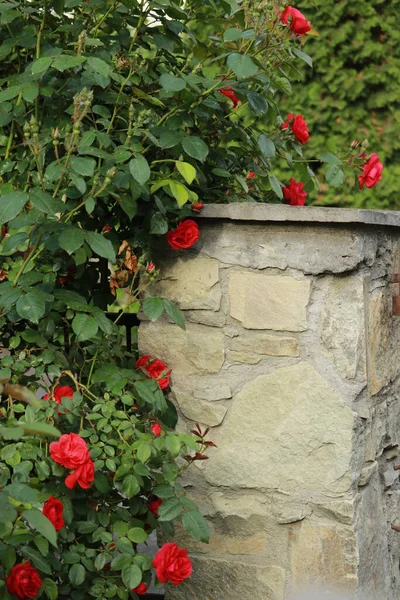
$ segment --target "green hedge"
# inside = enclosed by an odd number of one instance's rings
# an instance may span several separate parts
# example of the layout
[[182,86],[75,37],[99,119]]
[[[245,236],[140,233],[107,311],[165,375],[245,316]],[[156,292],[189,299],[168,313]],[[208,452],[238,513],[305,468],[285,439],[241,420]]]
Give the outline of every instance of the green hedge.
[[374,189],[356,193],[332,190],[327,194],[318,196],[312,193],[310,200],[319,204],[391,209],[400,209],[400,194],[399,190],[400,172],[400,56],[399,0],[360,0],[353,2],[346,0],[299,0],[294,4],[312,23],[319,36],[314,38],[307,36],[304,50],[313,57],[314,69],[304,68],[304,79],[293,87],[294,98],[287,98],[288,112],[302,112],[309,125],[311,139],[306,148],[307,155],[311,158],[328,150],[334,151],[347,148],[353,139],[369,139],[369,152],[377,152],[385,166],[382,182]]

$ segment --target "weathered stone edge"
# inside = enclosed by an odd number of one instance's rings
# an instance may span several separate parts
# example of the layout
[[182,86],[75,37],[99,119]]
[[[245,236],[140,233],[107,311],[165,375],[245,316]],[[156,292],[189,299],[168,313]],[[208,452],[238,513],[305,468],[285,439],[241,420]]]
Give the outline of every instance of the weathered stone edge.
[[362,224],[380,226],[400,227],[400,211],[390,211],[338,208],[287,206],[289,205],[273,204],[249,203],[244,202],[232,204],[209,204],[204,207],[199,217],[210,219],[223,219],[243,221],[301,222],[320,223]]

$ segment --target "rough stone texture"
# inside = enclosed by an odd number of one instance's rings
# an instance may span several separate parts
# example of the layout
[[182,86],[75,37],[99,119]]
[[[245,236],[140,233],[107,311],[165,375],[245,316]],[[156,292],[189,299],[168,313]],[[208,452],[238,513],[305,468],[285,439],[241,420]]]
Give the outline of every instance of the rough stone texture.
[[229,281],[230,314],[235,319],[239,320],[246,329],[269,329],[277,331],[303,331],[307,329],[307,321],[306,308],[309,300],[310,288],[310,281],[299,281],[291,277],[269,276],[246,272],[232,272]]
[[194,566],[193,576],[182,586],[167,589],[167,598],[175,600],[291,600],[307,585],[333,590],[340,588],[346,596],[360,600],[398,600],[400,593],[400,535],[390,529],[391,522],[400,525],[400,484],[394,465],[400,462],[400,319],[392,315],[392,297],[400,288],[389,282],[400,266],[400,213],[286,206],[244,203],[223,206],[207,205],[200,217],[201,239],[194,250],[156,261],[163,266],[162,280],[158,285],[159,293],[177,301],[186,314],[187,333],[164,320],[140,325],[139,350],[162,358],[173,371],[171,399],[178,405],[180,430],[187,431],[195,420],[213,428],[209,436],[218,446],[210,450],[210,461],[199,462],[183,474],[182,482],[208,519],[211,532],[210,545],[191,540],[179,526],[176,530],[176,541],[189,550]]
[[247,383],[236,397],[222,429],[215,432],[213,438],[217,446],[212,458],[205,467],[205,476],[210,484],[238,488],[258,488],[277,489],[289,492],[296,490],[310,490],[335,494],[348,491],[354,477],[351,465],[351,455],[353,431],[355,416],[342,399],[326,382],[311,365],[303,362],[296,365],[278,370],[269,375],[258,376],[254,381]]
[[151,287],[150,294],[168,298],[178,304],[181,309],[204,309],[216,311],[220,308],[221,294],[221,290],[219,282],[219,265],[218,261],[201,256],[196,257],[178,258],[161,264],[161,277],[159,281]]

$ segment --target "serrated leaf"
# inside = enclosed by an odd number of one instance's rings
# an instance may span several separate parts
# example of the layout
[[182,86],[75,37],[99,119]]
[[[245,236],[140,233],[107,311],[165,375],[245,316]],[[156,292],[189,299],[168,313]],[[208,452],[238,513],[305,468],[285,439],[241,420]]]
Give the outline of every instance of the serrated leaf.
[[167,73],[163,73],[160,78],[160,83],[164,90],[168,92],[178,92],[182,90],[186,87],[186,82],[182,79],[180,77],[176,77]]
[[144,543],[147,539],[148,536],[144,529],[140,527],[134,527],[127,532],[127,536],[129,540],[135,543]]
[[184,317],[182,313],[179,309],[175,303],[167,299],[164,299],[164,307],[166,312],[172,321],[178,325],[181,329],[186,330],[186,327]]
[[64,55],[62,54],[56,57],[55,57],[53,61],[52,66],[59,71],[62,72],[70,68],[74,68],[80,65],[85,62],[86,58],[82,56],[70,55]]
[[129,169],[132,176],[140,185],[144,185],[150,178],[151,174],[150,168],[148,163],[144,156],[140,155],[133,159],[129,163]]
[[10,192],[0,196],[0,225],[4,224],[15,218],[19,213],[25,204],[29,200],[28,195],[24,192]]
[[183,132],[179,131],[175,131],[166,129],[161,132],[160,137],[160,147],[164,149],[171,148],[179,144],[182,140],[183,136]]
[[33,62],[31,69],[32,74],[40,74],[45,72],[50,66],[52,62],[52,57],[42,57]]
[[107,239],[101,234],[94,232],[86,232],[86,238],[89,245],[95,254],[104,258],[114,263],[116,258],[114,249],[111,242]]
[[26,319],[34,323],[38,323],[40,318],[44,315],[45,311],[45,302],[42,295],[34,291],[32,291],[20,296],[16,304],[16,309],[18,314],[21,318]]
[[58,588],[55,582],[49,578],[45,578],[44,580],[43,578],[43,590],[46,594],[49,600],[57,600],[58,596]]
[[274,174],[269,176],[269,181],[272,189],[280,199],[283,199],[283,194],[282,187],[279,181]]
[[205,160],[209,152],[209,149],[207,145],[201,138],[194,136],[188,136],[183,139],[182,144],[184,151],[190,156],[202,162]]
[[342,165],[342,160],[338,158],[335,154],[329,152],[321,155],[319,159],[321,161],[328,164],[340,166]]
[[85,580],[86,574],[85,568],[80,564],[73,564],[69,570],[68,575],[69,579],[74,586],[78,586],[82,584]]
[[168,229],[168,222],[160,212],[156,212],[151,218],[150,231],[151,234],[160,235],[167,233]]
[[95,568],[97,571],[101,571],[106,563],[107,561],[107,559],[104,553],[101,553],[97,555],[97,556],[94,563]]
[[179,161],[178,160],[175,164],[179,172],[188,184],[190,185],[196,177],[196,170],[190,163]]
[[312,58],[310,56],[299,49],[297,48],[292,48],[292,52],[298,57],[311,67],[313,66]]
[[243,34],[243,31],[237,28],[229,28],[225,30],[224,35],[224,41],[227,42],[231,42],[236,41],[242,38]]
[[137,451],[136,455],[138,459],[141,463],[144,463],[150,458],[151,454],[151,448],[150,444],[145,442],[141,442],[137,449]]
[[268,104],[264,97],[260,94],[256,92],[250,91],[247,96],[249,105],[252,110],[259,116],[266,114],[268,110]]
[[44,516],[42,512],[36,509],[31,509],[23,512],[22,515],[25,520],[29,523],[29,525],[37,531],[50,542],[53,546],[57,547],[57,534],[55,529],[53,525],[48,518]]
[[82,176],[91,177],[93,176],[95,167],[96,167],[96,163],[94,159],[89,158],[85,158],[73,156],[70,163],[73,171]]
[[138,566],[134,565],[129,565],[122,570],[122,580],[128,590],[131,590],[139,585],[142,579],[142,573]]
[[121,493],[128,498],[131,498],[140,492],[140,487],[137,479],[134,475],[130,474],[123,479],[121,490]]
[[180,209],[189,199],[189,191],[183,184],[174,181],[170,181],[169,185],[171,192],[176,200]]
[[22,423],[21,426],[23,429],[25,434],[30,435],[34,435],[49,436],[58,438],[61,436],[61,432],[55,427],[47,423],[40,422],[36,421],[31,423]]
[[158,518],[160,522],[173,520],[181,514],[183,510],[183,508],[181,504],[177,498],[170,498],[163,501],[163,503],[159,506],[158,513]]
[[143,302],[142,307],[143,311],[148,318],[153,322],[158,320],[163,313],[164,309],[163,299],[158,297],[147,297]]
[[210,535],[210,531],[207,523],[204,518],[199,511],[195,510],[190,510],[184,513],[182,517],[182,523],[186,531],[195,539],[203,542],[208,543]]
[[84,232],[80,229],[78,227],[68,226],[61,233],[58,239],[59,244],[60,248],[64,249],[70,255],[76,251],[77,249],[81,247],[85,239]]
[[327,169],[326,176],[326,180],[328,184],[333,187],[338,187],[342,185],[345,180],[345,174],[343,170],[337,165],[333,164]]
[[276,152],[275,145],[272,140],[263,134],[260,134],[257,141],[260,149],[262,153],[265,157],[270,158],[274,157]]
[[29,198],[33,205],[40,211],[46,214],[53,216],[57,213],[64,211],[65,207],[63,202],[57,198],[52,198],[52,196],[46,192],[38,189],[32,189],[29,193]]
[[98,324],[92,316],[85,314],[77,314],[74,318],[72,322],[72,328],[77,337],[77,341],[80,342],[90,339],[94,338],[96,336],[98,329]]
[[227,63],[229,67],[236,75],[240,79],[254,76],[260,70],[257,66],[253,61],[248,55],[244,55],[237,53],[233,53],[228,56]]
[[48,559],[42,557],[40,553],[36,550],[27,546],[20,547],[20,552],[26,557],[31,559],[35,567],[44,573],[49,575],[53,575],[51,569],[49,565]]

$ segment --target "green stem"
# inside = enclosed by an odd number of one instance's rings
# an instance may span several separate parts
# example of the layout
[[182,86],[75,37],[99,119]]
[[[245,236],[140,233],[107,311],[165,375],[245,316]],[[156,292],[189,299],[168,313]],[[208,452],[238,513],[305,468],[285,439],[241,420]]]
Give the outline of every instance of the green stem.
[[95,365],[99,351],[99,347],[98,345],[94,356],[92,360],[90,369],[87,382],[87,387],[90,387],[90,385]]
[[36,243],[33,247],[31,251],[25,259],[22,264],[17,274],[12,287],[16,287],[18,282],[26,267],[32,258],[35,258],[40,255],[41,251],[40,249],[36,254],[37,250],[41,240],[42,236],[40,235]]
[[[47,15],[47,8],[48,4],[47,0],[44,0],[43,15],[42,19],[37,36],[36,49],[36,59],[40,59],[42,37],[45,26]],[[37,121],[39,122],[39,93],[35,102],[35,116]]]

